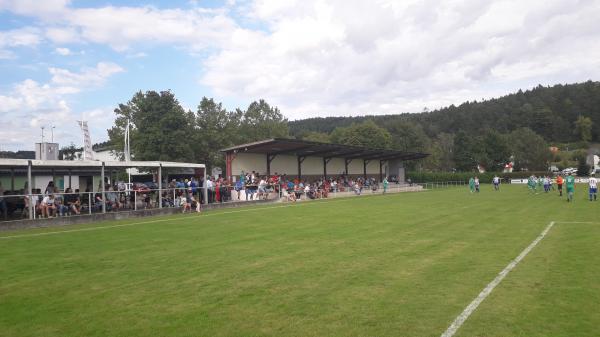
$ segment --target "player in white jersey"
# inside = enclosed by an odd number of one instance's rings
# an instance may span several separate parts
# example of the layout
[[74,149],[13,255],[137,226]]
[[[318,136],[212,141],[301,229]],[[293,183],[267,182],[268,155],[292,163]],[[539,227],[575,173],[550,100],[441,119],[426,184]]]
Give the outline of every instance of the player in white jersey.
[[495,191],[498,191],[499,190],[500,178],[498,176],[494,176],[493,181],[493,183]]
[[589,187],[589,200],[592,201],[592,200],[595,201],[597,200],[597,180],[593,174],[589,179],[589,183],[588,181]]

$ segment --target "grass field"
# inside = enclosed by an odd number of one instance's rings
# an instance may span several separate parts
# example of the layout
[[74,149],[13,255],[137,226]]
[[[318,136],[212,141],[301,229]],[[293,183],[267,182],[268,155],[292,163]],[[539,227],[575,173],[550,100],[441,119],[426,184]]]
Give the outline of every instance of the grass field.
[[[554,194],[530,195],[524,186],[504,186],[499,193],[485,185],[482,193],[476,195],[457,188],[381,196],[373,196],[209,212],[205,214],[102,223],[92,225],[0,233],[0,325],[0,336],[425,336],[440,336],[463,310],[498,273],[540,234],[551,221],[557,222],[545,238],[515,268],[467,320],[454,336],[599,336],[600,331],[600,204],[587,201],[583,186],[578,187],[575,203],[568,203]],[[592,223],[560,223],[566,220]]]

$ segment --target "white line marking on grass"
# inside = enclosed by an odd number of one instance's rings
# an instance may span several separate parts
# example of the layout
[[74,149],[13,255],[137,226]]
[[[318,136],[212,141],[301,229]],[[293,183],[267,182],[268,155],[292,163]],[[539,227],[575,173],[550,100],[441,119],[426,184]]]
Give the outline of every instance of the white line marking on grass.
[[600,222],[582,221],[560,221],[555,223],[570,224],[600,224]]
[[554,225],[555,221],[551,221],[536,239],[502,270],[479,294],[464,310],[453,322],[441,336],[442,337],[452,337],[456,332],[468,318],[477,308],[490,294],[494,289],[506,276],[510,271],[514,269],[521,260],[543,239]]
[[[163,222],[168,221],[187,220],[192,217],[179,217],[177,218],[161,219],[114,225],[82,228],[38,233],[13,235],[9,236],[0,236],[0,240],[5,239],[13,239],[27,237],[32,237],[54,235],[66,233],[90,231],[115,228],[133,226],[143,224]],[[237,210],[204,214],[201,217],[247,212],[261,211],[266,210],[289,207],[299,206],[312,204],[318,202],[324,203],[327,202],[340,202],[353,200],[353,198],[347,198],[332,199],[321,199],[308,202],[304,202],[281,205],[275,206],[263,207],[249,208]]]

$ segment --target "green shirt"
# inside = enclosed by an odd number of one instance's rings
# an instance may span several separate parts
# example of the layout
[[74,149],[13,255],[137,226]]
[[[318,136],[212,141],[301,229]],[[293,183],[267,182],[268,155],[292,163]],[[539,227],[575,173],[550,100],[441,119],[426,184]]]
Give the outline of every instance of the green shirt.
[[572,176],[567,176],[566,179],[566,184],[567,188],[574,188],[575,180],[576,179]]

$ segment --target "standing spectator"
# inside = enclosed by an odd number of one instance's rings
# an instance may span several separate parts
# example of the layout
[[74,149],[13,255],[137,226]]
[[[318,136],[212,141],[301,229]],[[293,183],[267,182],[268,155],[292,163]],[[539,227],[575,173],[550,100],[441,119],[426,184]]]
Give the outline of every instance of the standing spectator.
[[383,194],[386,194],[388,186],[388,181],[387,177],[384,177],[383,182]]

